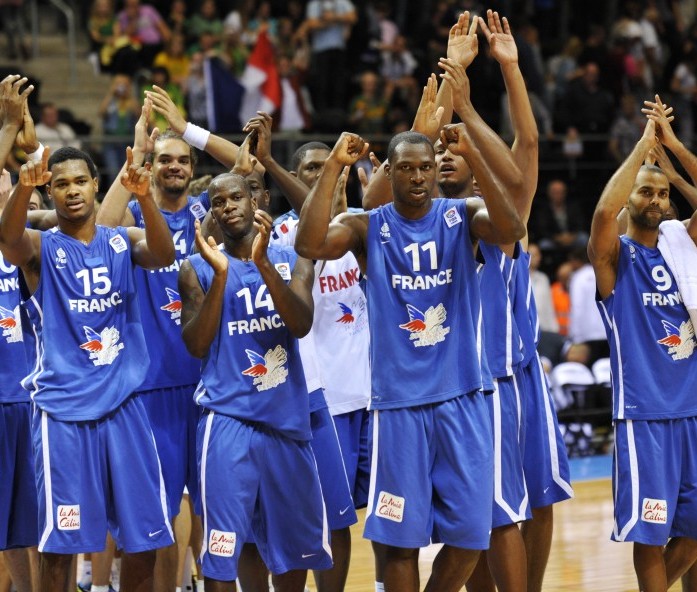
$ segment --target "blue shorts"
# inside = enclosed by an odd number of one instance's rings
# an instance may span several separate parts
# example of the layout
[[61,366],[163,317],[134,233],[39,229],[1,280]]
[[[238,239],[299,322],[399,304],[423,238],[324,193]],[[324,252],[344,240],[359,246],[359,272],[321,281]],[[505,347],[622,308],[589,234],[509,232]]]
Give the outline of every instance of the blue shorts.
[[353,499],[351,494],[335,425],[328,409],[324,408],[310,413],[311,426],[313,439],[311,445],[315,458],[330,531],[346,528],[357,522]]
[[0,550],[36,546],[38,542],[38,512],[31,429],[31,402],[0,404],[0,473],[2,481],[0,488]]
[[194,403],[193,395],[197,385],[191,385],[144,392],[139,395],[146,410],[156,442],[169,504],[170,519],[178,514],[184,489],[186,487],[195,507],[200,507],[198,496],[198,475],[196,457],[196,432],[201,408]]
[[292,440],[258,424],[244,423],[234,418],[205,410],[197,431],[197,451],[199,462],[204,534],[201,559],[204,576],[223,581],[236,580],[239,557],[244,542],[254,541],[264,562],[272,573],[279,574],[292,570],[327,569],[332,566],[329,532],[315,460],[309,442]]
[[38,495],[40,532],[39,551],[66,554],[102,551],[104,547],[108,527],[119,548],[129,553],[141,552],[173,544],[173,534],[167,511],[167,500],[154,439],[145,410],[138,396],[132,396],[108,416],[96,421],[67,422],[54,420],[45,412],[37,408],[33,418],[33,437]]
[[365,409],[358,410],[333,416],[343,458],[347,476],[355,508],[362,508],[367,505],[370,477],[370,456],[368,444],[369,438],[369,412]]
[[612,535],[614,541],[631,541],[649,545],[665,545],[670,537],[688,537],[697,540],[697,422],[696,417],[682,419],[647,421],[620,420],[615,422],[615,447],[613,473],[613,483],[615,523]]
[[573,497],[573,491],[570,482],[570,473],[567,452],[558,424],[556,413],[543,369],[537,354],[526,367],[517,371],[516,376],[517,382],[524,399],[525,420],[524,471],[531,508],[541,508]]
[[396,547],[419,548],[436,541],[464,549],[488,549],[492,518],[494,476],[493,439],[485,395],[477,392],[440,403],[408,408],[371,411],[371,481],[364,536],[373,541]]
[[517,386],[516,377],[494,378],[494,391],[491,396],[486,397],[488,403],[494,440],[494,499],[492,528],[518,523],[531,518],[531,514],[523,467],[524,426],[521,394]]

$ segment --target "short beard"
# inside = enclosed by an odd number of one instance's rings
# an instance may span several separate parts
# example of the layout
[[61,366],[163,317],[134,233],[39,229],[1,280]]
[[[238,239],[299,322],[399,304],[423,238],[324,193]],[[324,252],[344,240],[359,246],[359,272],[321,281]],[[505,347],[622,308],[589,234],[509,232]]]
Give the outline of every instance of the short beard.
[[468,184],[467,182],[459,181],[446,180],[439,184],[439,188],[442,195],[447,198],[458,198],[471,197],[471,195],[467,195]]

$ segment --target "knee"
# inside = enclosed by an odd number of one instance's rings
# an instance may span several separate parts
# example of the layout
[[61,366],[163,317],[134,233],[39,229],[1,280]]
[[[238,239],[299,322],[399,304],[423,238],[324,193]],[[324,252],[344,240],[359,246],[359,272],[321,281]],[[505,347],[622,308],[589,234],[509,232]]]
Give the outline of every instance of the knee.
[[387,561],[409,561],[418,560],[419,549],[403,548],[384,545],[384,556]]

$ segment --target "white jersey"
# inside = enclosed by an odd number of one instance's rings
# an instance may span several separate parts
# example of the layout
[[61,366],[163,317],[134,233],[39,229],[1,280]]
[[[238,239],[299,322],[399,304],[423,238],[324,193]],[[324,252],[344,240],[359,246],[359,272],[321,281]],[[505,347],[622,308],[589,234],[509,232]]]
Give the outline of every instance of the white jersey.
[[[325,397],[331,414],[338,415],[367,407],[371,390],[369,355],[369,335],[366,297],[359,284],[360,274],[358,262],[351,252],[336,261],[318,261],[315,265],[315,279],[313,287],[314,311],[312,334],[317,345],[315,359],[319,364]],[[294,245],[298,220],[285,220],[283,224],[275,229],[274,238],[278,243],[289,246]]]

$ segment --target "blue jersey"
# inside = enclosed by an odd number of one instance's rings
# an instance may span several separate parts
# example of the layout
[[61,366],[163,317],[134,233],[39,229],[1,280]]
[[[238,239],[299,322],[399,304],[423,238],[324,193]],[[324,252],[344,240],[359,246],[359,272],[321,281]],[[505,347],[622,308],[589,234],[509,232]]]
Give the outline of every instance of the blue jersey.
[[697,416],[697,357],[695,353],[696,342],[693,327],[674,278],[658,249],[646,247],[622,235],[621,239],[615,287],[611,295],[599,303],[610,346],[612,367],[613,403],[613,419],[651,420]]
[[102,418],[117,407],[139,387],[146,375],[149,360],[138,306],[130,243],[126,229],[97,226],[93,241],[88,246],[56,229],[41,233],[41,271],[38,287],[26,304],[37,339],[38,356],[34,370],[22,383],[38,407],[60,421],[84,421]]
[[514,260],[507,256],[498,246],[479,241],[479,248],[484,258],[484,265],[479,266],[479,275],[484,326],[484,348],[489,369],[494,379],[514,375],[523,358],[522,343],[513,314],[512,305],[509,295],[514,286]]
[[[150,367],[146,378],[139,390],[144,391],[196,384],[200,377],[200,361],[189,354],[181,337],[181,300],[178,290],[178,271],[181,264],[191,252],[195,239],[194,221],[203,219],[210,206],[206,192],[200,197],[188,197],[187,206],[176,212],[160,210],[172,234],[175,248],[175,261],[168,267],[152,270],[139,269],[135,272],[144,330],[150,341],[158,346],[151,349]],[[136,226],[144,228],[144,222],[140,206],[137,201],[131,201],[128,206],[134,218]]]
[[[227,254],[229,264],[220,327],[202,364],[201,383],[196,394],[196,401],[205,408],[245,421],[263,424],[293,439],[306,440],[311,439],[309,398],[298,348],[298,340],[289,332],[278,313],[261,275],[254,263],[242,261]],[[288,281],[297,257],[292,249],[270,245],[268,249],[268,257],[283,278]],[[213,276],[213,270],[200,255],[194,255],[189,259],[205,292],[209,290]]]
[[538,318],[530,276],[529,264],[531,255],[521,249],[520,255],[515,261],[514,265],[515,269],[513,287],[511,294],[514,317],[523,346],[523,360],[520,366],[525,367],[535,358],[540,331]]
[[444,401],[482,388],[481,362],[482,350],[482,329],[479,285],[469,232],[465,200],[434,199],[430,211],[420,220],[408,220],[399,215],[391,203],[370,212],[367,243],[367,293],[371,347],[372,386],[371,409],[402,408]]
[[27,375],[29,371],[23,331],[19,277],[17,268],[4,260],[0,253],[0,375],[2,379],[0,389],[0,403],[29,402],[28,392],[21,387],[21,380]]

